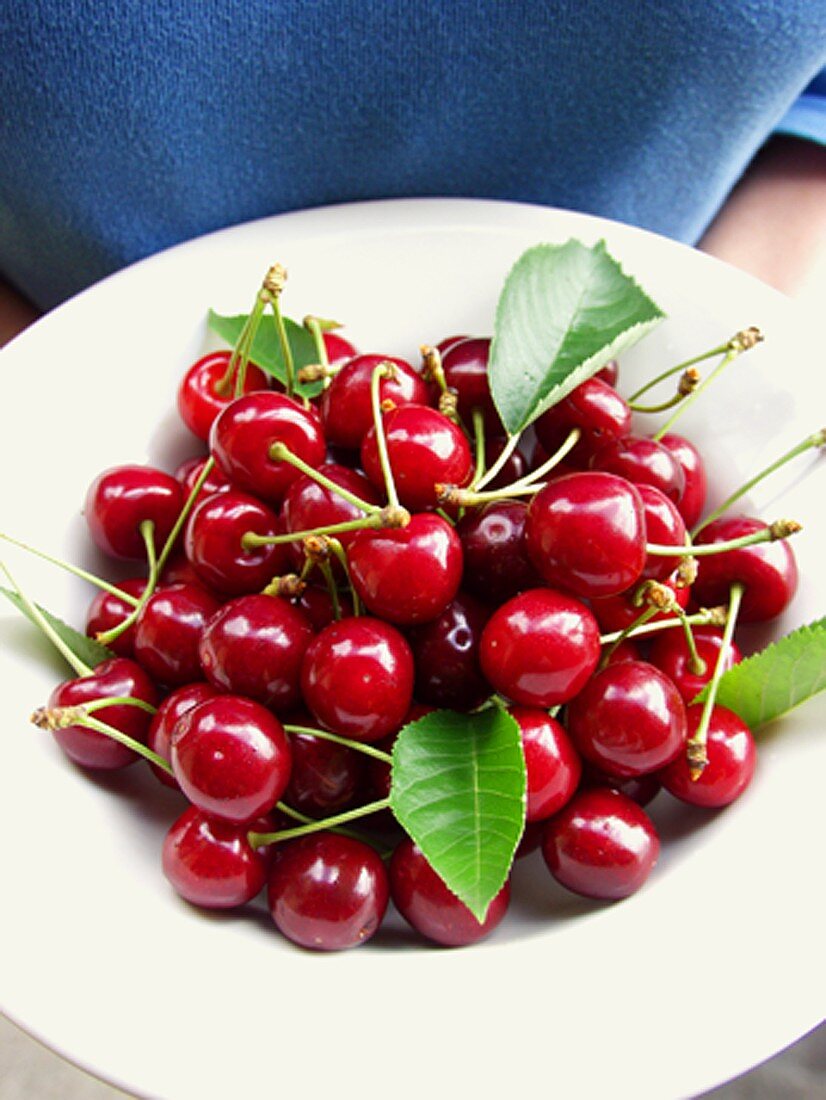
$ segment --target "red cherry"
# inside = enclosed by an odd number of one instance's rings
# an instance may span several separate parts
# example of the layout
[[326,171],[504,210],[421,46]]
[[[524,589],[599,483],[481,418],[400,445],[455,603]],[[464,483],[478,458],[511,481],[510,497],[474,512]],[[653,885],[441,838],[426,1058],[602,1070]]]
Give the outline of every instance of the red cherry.
[[367,942],[378,930],[385,913],[389,897],[388,879],[382,860],[372,848],[360,841],[330,832],[321,832],[278,845],[269,874],[268,903],[271,915],[280,932],[293,942],[303,947],[318,950],[342,950]]
[[407,837],[396,848],[389,864],[390,888],[393,901],[402,916],[415,930],[428,939],[443,946],[462,946],[477,942],[490,934],[502,920],[507,910],[510,898],[510,887],[507,881],[491,903],[484,921],[480,923],[469,909],[446,885],[430,866],[421,850]]
[[[485,484],[485,491],[509,487],[515,482],[526,476],[528,472],[528,461],[519,449],[511,452],[504,464],[494,478]],[[490,469],[499,458],[508,441],[503,436],[485,439],[485,457],[486,469]]]
[[[314,818],[318,818],[342,811],[351,805],[359,792],[366,773],[366,757],[347,747],[310,734],[290,731],[293,760],[290,780],[283,799],[289,806]],[[312,724],[291,715],[291,721],[298,725]]]
[[[705,606],[727,603],[731,586],[736,581],[745,588],[739,613],[740,621],[749,622],[770,620],[781,614],[791,602],[798,586],[798,571],[794,554],[786,539],[756,544],[699,558],[699,572],[693,587],[694,597]],[[768,525],[761,520],[742,516],[726,516],[712,522],[702,529],[696,540],[697,545],[705,545],[747,536],[766,529]]]
[[[641,484],[636,487],[642,499],[645,519],[646,538],[648,543],[667,546],[684,547],[687,540],[687,533],[684,521],[675,504],[660,491],[652,486]],[[671,574],[680,565],[680,557],[648,554],[640,579],[649,579],[662,580]]]
[[252,848],[247,838],[247,827],[209,817],[195,807],[189,807],[171,826],[164,840],[162,851],[162,866],[165,875],[177,893],[191,903],[200,907],[222,909],[238,907],[253,899],[262,889],[266,881],[266,863],[264,857]]
[[236,695],[218,695],[199,704],[184,713],[174,730],[171,743],[171,761],[175,777],[183,791],[192,803],[208,815],[240,824],[248,823],[271,810],[283,794],[289,780],[291,757],[290,747],[282,725],[274,715],[258,702]]
[[464,560],[463,586],[480,599],[498,605],[522,591],[540,585],[540,578],[528,560],[523,537],[528,507],[525,502],[505,500],[489,502],[477,510],[469,511],[458,523],[456,529],[462,544]]
[[[105,661],[96,667],[90,674],[66,681],[56,687],[49,697],[47,709],[78,706],[103,698],[135,697],[154,706],[158,697],[155,688],[143,668],[130,659],[117,657]],[[121,768],[134,763],[139,759],[138,755],[105,734],[81,725],[73,725],[54,731],[54,737],[66,755],[75,763],[87,768],[106,770]],[[126,704],[117,704],[94,711],[95,718],[119,730],[140,743],[145,743],[151,715],[141,708]]]
[[440,615],[456,595],[462,578],[462,556],[461,543],[453,527],[439,516],[431,513],[414,514],[405,527],[358,531],[350,542],[348,557],[351,579],[356,592],[372,613],[394,623],[407,625],[431,621]]
[[[716,808],[726,806],[739,797],[750,783],[755,769],[756,753],[753,735],[747,725],[732,711],[718,705],[713,708],[708,730],[706,747],[708,763],[695,781],[691,779],[686,753],[682,753],[659,773],[659,778],[666,790],[684,802],[703,807]],[[689,737],[696,731],[704,707],[700,704],[687,707]]]
[[[283,503],[281,515],[286,533],[310,531],[331,525],[364,518],[364,512],[344,498],[303,474],[290,486]],[[333,482],[369,504],[379,504],[379,498],[373,485],[363,474],[336,463],[324,463],[317,470]],[[346,549],[355,532],[343,532],[336,537]],[[297,542],[293,547],[294,558],[303,558],[303,550]]]
[[315,469],[325,460],[326,446],[318,416],[283,394],[267,391],[253,393],[236,399],[215,419],[210,436],[210,449],[220,469],[238,488],[271,502],[280,502],[290,485],[301,475],[297,468],[285,461],[270,458],[270,448],[276,443],[284,443],[293,454]]
[[[171,763],[171,739],[175,726],[184,713],[200,703],[218,694],[217,689],[202,680],[176,688],[160,704],[150,723],[147,736],[147,746],[164,760]],[[165,770],[150,762],[149,765],[152,772],[163,785],[178,789],[178,784],[174,777]]]
[[422,378],[409,363],[401,359],[373,354],[362,354],[354,357],[334,376],[330,385],[321,395],[320,408],[325,434],[330,443],[344,448],[358,449],[364,437],[373,424],[371,397],[371,380],[375,368],[382,363],[391,363],[394,368],[394,378],[382,378],[379,385],[379,393],[381,401],[392,401],[396,407],[412,403],[426,405],[429,399],[428,387]]
[[[591,608],[602,630],[609,632],[623,630],[634,622],[646,607],[645,603],[637,607],[634,601],[636,591],[635,587],[619,594],[602,598],[595,598],[590,601]],[[677,585],[676,573],[660,582],[670,589],[677,604],[684,610],[690,601],[691,590],[687,587]],[[673,611],[657,611],[647,622],[655,622],[673,618]]]
[[577,749],[586,759],[612,776],[631,777],[655,771],[670,762],[682,751],[686,737],[686,720],[684,703],[673,683],[653,665],[640,661],[608,665],[593,677],[567,708],[567,728]]
[[[185,461],[176,470],[175,477],[180,482],[185,499],[188,499],[209,458],[203,457],[197,457]],[[231,483],[219,468],[214,465],[206,477],[199,492],[199,499],[230,487]]]
[[540,588],[525,591],[504,604],[494,612],[483,631],[480,646],[480,661],[483,672],[496,691],[525,706],[549,707],[569,700],[582,689],[599,661],[600,651],[599,630],[595,619],[587,607],[568,595],[549,589]]
[[641,806],[646,806],[661,791],[661,784],[658,773],[649,773],[645,775],[621,778],[609,775],[592,764],[584,762],[581,784],[581,789],[600,788],[610,788],[628,797]]
[[[132,613],[134,607],[105,590],[100,590],[94,598],[88,609],[85,628],[87,636],[94,638],[99,634],[107,632],[117,626]],[[119,656],[131,657],[133,653],[135,628],[133,624],[107,645],[109,649]],[[133,577],[117,582],[117,586],[130,596],[140,597],[145,589],[147,582],[146,577]]]
[[616,386],[619,375],[619,365],[617,359],[613,359],[608,361],[605,365],[594,377],[598,378],[610,385]]
[[465,424],[471,428],[474,407],[481,409],[484,415],[486,431],[498,434],[502,432],[502,423],[493,402],[488,379],[488,362],[491,342],[490,338],[475,337],[454,342],[442,355],[442,365],[447,386],[456,393],[458,400],[458,412]]
[[109,469],[98,476],[88,490],[84,507],[84,512],[92,538],[98,547],[106,553],[117,558],[146,560],[146,549],[139,528],[144,521],[154,522],[154,540],[156,551],[160,550],[173,528],[183,505],[183,497],[180,485],[173,476],[148,466],[124,465]]
[[[398,495],[402,504],[415,512],[435,507],[437,500],[435,486],[440,483],[463,487],[469,483],[473,472],[473,459],[467,438],[457,426],[435,409],[420,404],[410,404],[393,409],[384,415],[383,422],[388,454]],[[375,429],[371,428],[364,438],[361,449],[362,464],[366,474],[377,487],[384,487],[384,479],[379,460]]]
[[323,332],[322,337],[330,366],[335,367],[343,364],[357,354],[357,348],[347,339],[335,331]]
[[211,495],[195,506],[186,525],[184,539],[186,554],[199,576],[210,588],[228,595],[238,595],[259,590],[266,586],[273,577],[289,571],[290,565],[289,552],[284,544],[268,545],[249,550],[243,548],[242,539],[247,532],[268,536],[281,534],[277,518],[269,508],[253,497],[235,490],[228,490]]
[[590,468],[616,474],[635,484],[651,484],[676,503],[680,502],[685,486],[685,479],[682,467],[670,450],[651,438],[633,435],[627,435],[620,439],[612,439],[602,445],[593,455],[590,462]]
[[625,436],[630,432],[632,415],[629,405],[608,382],[593,376],[578,386],[538,418],[535,424],[537,438],[548,455],[554,454],[564,442],[573,428],[579,428],[581,435],[576,444],[566,457],[566,461],[575,466],[585,466],[595,451],[607,441]]
[[281,714],[299,702],[299,679],[302,659],[314,632],[303,611],[281,598],[262,594],[250,594],[229,601],[212,616],[201,633],[198,649],[201,668],[208,681],[221,690],[250,697]]
[[[326,626],[336,620],[335,610],[329,590],[315,585],[308,585],[297,599],[293,600],[294,605],[306,615],[315,634],[319,632]],[[339,618],[346,618],[353,615],[353,608],[351,600],[344,592],[338,592],[339,609],[340,613]]]
[[529,559],[547,584],[563,588],[583,597],[609,596],[625,590],[639,579],[646,560],[644,510],[639,491],[626,480],[613,474],[601,472],[581,472],[558,478],[550,482],[533,497],[528,509],[525,530],[525,543]]
[[491,690],[482,674],[478,659],[479,644],[482,630],[490,614],[489,609],[468,595],[460,592],[438,618],[429,623],[412,628],[407,635],[413,655],[416,670],[414,691],[417,698],[426,704],[460,711],[471,710],[490,696]]
[[[186,425],[199,439],[208,440],[211,426],[216,417],[235,397],[234,378],[230,384],[227,393],[218,393],[216,388],[226,375],[232,352],[222,350],[209,353],[200,359],[189,368],[179,386],[177,397],[178,412]],[[268,375],[252,364],[248,364],[245,376],[243,393],[267,389],[269,384]]]
[[575,793],[582,771],[581,761],[570,739],[560,723],[545,711],[537,708],[512,707],[509,712],[519,725],[523,748],[527,775],[527,800],[526,823],[544,820],[560,810]]
[[156,682],[169,686],[179,686],[200,678],[200,665],[198,655],[198,645],[204,626],[220,606],[219,601],[200,585],[180,584],[159,588],[149,598],[140,613],[135,626],[134,654],[136,659]]
[[318,634],[308,646],[302,666],[301,687],[305,702],[322,726],[357,741],[375,742],[396,729],[405,717],[412,699],[414,670],[410,648],[400,633],[390,624],[367,616],[332,623]]
[[[690,703],[709,681],[714,673],[722,642],[722,630],[712,626],[697,626],[691,629],[699,657],[705,664],[705,672],[701,673],[692,670],[691,657],[683,631],[678,629],[665,631],[655,637],[650,653],[650,661],[672,680],[686,703]],[[740,662],[743,656],[733,640],[727,648],[724,663],[725,671]]]
[[614,790],[596,788],[581,791],[546,825],[542,845],[543,858],[552,875],[566,888],[589,898],[615,900],[629,896],[642,886],[656,863],[659,853],[659,840],[650,818],[636,802]]
[[707,478],[703,459],[694,445],[682,436],[672,433],[667,433],[660,438],[659,443],[670,452],[682,469],[684,480],[684,489],[679,501],[678,507],[687,528],[693,528],[702,514],[705,504],[707,492]]

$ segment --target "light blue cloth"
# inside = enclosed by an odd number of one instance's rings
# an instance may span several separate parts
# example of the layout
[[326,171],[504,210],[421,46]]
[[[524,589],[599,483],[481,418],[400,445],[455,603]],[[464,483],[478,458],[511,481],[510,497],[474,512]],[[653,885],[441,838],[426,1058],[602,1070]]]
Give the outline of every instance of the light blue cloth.
[[818,96],[791,107],[826,62],[826,0],[637,0],[375,0],[198,0],[30,0],[0,5],[0,271],[45,308],[131,261],[211,229],[282,211],[350,200],[409,195],[460,195],[523,200],[583,210],[645,227],[687,242],[696,241],[755,152],[783,118],[791,133],[825,136]]

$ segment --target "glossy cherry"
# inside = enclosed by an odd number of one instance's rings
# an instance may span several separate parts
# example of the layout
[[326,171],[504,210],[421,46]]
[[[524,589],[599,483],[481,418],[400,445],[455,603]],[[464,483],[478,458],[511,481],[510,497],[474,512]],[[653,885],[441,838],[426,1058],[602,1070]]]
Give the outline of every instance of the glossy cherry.
[[[626,591],[612,596],[592,599],[589,604],[602,630],[609,632],[623,630],[634,622],[646,608],[646,604],[637,605],[635,598],[637,585]],[[679,608],[686,609],[689,603],[691,594],[690,588],[678,585],[676,573],[659,582],[669,588]],[[653,622],[674,618],[673,612],[663,610],[657,612],[646,621]]]
[[[330,525],[363,519],[366,513],[333,491],[302,474],[290,487],[283,502],[281,514],[286,532],[310,531]],[[380,504],[379,496],[371,482],[361,473],[336,463],[325,463],[318,467],[318,472],[350,493],[370,504]],[[336,536],[345,548],[350,544],[355,532],[343,532]],[[303,551],[299,542],[292,545],[294,557],[303,559]]]
[[431,513],[420,513],[412,516],[405,527],[358,531],[351,541],[347,553],[351,579],[355,590],[372,614],[397,624],[409,625],[430,621],[438,617],[455,597],[461,582],[463,565],[461,542],[453,527],[438,515]]
[[659,839],[650,818],[636,802],[615,790],[595,788],[580,791],[563,809],[546,824],[542,844],[543,859],[554,878],[571,891],[594,899],[615,900],[630,896],[643,885],[657,861],[660,847]]
[[299,470],[288,462],[270,457],[270,449],[276,443],[284,443],[295,456],[314,468],[325,462],[326,446],[320,421],[314,410],[309,410],[285,395],[271,391],[261,391],[238,398],[226,407],[214,422],[210,436],[210,449],[220,469],[237,488],[255,495],[268,502],[279,503],[289,487],[300,475]]
[[669,451],[681,467],[684,479],[684,490],[677,505],[687,528],[693,528],[703,514],[707,493],[707,478],[704,461],[694,444],[684,437],[674,433],[667,433],[660,438],[659,443]]
[[524,501],[504,500],[489,502],[478,509],[467,512],[457,525],[456,530],[462,543],[464,562],[463,587],[482,600],[498,605],[526,589],[540,586],[541,580],[528,558],[523,539],[528,506]]
[[[684,547],[687,540],[686,526],[676,505],[658,489],[652,486],[641,484],[636,487],[643,504],[647,544]],[[680,564],[680,556],[671,556],[648,554],[640,578],[662,580],[669,576]]]
[[[175,470],[175,477],[180,482],[185,499],[188,499],[208,459],[204,457],[195,457],[185,461]],[[199,494],[199,499],[230,487],[231,483],[224,473],[214,464],[203,482]]]
[[179,686],[201,678],[198,647],[202,632],[207,622],[221,605],[219,601],[201,585],[177,584],[157,589],[149,598],[139,614],[135,627],[134,646],[135,658],[156,682],[168,686]]
[[[748,622],[769,620],[781,614],[791,602],[798,586],[798,571],[794,553],[787,540],[778,540],[727,551],[699,559],[699,572],[693,588],[695,598],[706,606],[727,603],[731,585],[736,581],[745,588],[739,613],[740,621]],[[756,518],[736,515],[722,517],[703,528],[696,540],[699,546],[748,536],[766,529],[767,524]]]
[[594,471],[569,474],[551,481],[533,497],[528,509],[525,530],[525,544],[530,561],[545,582],[584,597],[609,596],[622,591],[639,580],[646,558],[646,538],[643,502],[635,486],[616,474]]
[[204,583],[214,590],[230,596],[259,591],[268,584],[273,577],[290,571],[291,565],[288,548],[283,544],[267,545],[247,550],[241,542],[247,531],[266,536],[282,534],[278,519],[268,507],[252,496],[234,489],[214,494],[197,505],[190,516],[185,529],[184,542],[187,557]]
[[[289,806],[317,819],[341,811],[352,805],[365,780],[367,757],[347,747],[307,733],[290,732],[289,736],[293,755],[293,761],[290,780],[283,799]],[[312,722],[290,715],[296,725],[312,725]]]
[[[116,657],[103,662],[89,674],[62,683],[53,690],[48,700],[47,709],[78,706],[104,698],[134,697],[152,705],[157,702],[157,692],[146,672],[132,659]],[[78,724],[54,730],[54,737],[66,755],[74,762],[86,768],[108,770],[121,768],[139,761],[138,755],[105,734]],[[116,704],[95,710],[94,717],[126,734],[135,741],[145,743],[151,715],[140,707],[126,704]]]
[[367,942],[380,927],[389,899],[388,877],[383,862],[374,849],[361,841],[329,832],[320,832],[278,845],[270,869],[267,895],[270,914],[279,931],[291,941],[305,948],[328,951],[347,949]]
[[[529,471],[527,458],[517,449],[512,451],[497,474],[484,486],[486,491],[509,487],[515,482],[526,476]],[[485,459],[486,469],[490,469],[499,458],[508,441],[503,437],[487,437],[485,441]]]
[[381,401],[392,401],[396,407],[412,403],[426,405],[429,400],[429,391],[426,383],[408,362],[402,359],[374,354],[362,354],[351,358],[334,377],[330,385],[321,396],[320,411],[326,437],[334,445],[354,450],[359,448],[364,437],[373,424],[371,397],[371,380],[375,368],[384,362],[394,366],[393,378],[382,378],[379,384],[379,393]]
[[224,909],[238,907],[253,899],[265,885],[267,874],[265,857],[252,848],[247,837],[247,826],[235,824],[210,817],[192,805],[175,821],[167,833],[162,846],[162,866],[164,874],[178,894],[194,905],[205,908]]
[[[93,599],[88,609],[85,627],[85,633],[94,639],[98,634],[107,632],[117,626],[132,613],[133,606],[116,596],[101,589]],[[109,643],[108,648],[118,656],[131,657],[133,653],[135,628],[134,623]],[[133,577],[117,582],[117,587],[133,597],[140,597],[145,589],[147,582],[145,577]]]
[[[409,404],[392,410],[384,415],[383,422],[389,459],[400,501],[407,508],[417,511],[435,507],[437,503],[435,486],[440,483],[463,487],[470,482],[473,471],[473,458],[468,440],[460,428],[437,410],[420,404]],[[375,429],[371,428],[364,438],[361,449],[362,465],[367,476],[379,489],[385,485],[379,460]]]
[[198,648],[200,666],[206,679],[221,690],[253,698],[281,714],[296,706],[300,699],[299,680],[302,659],[313,635],[311,624],[302,611],[284,599],[263,594],[251,594],[228,601],[213,615],[201,633]]
[[656,771],[674,759],[683,749],[686,738],[686,719],[684,703],[675,686],[661,671],[649,663],[640,661],[609,665],[596,674],[567,708],[567,729],[578,751],[589,761],[613,776],[632,777]]
[[83,510],[93,540],[100,549],[113,557],[134,560],[146,560],[146,548],[140,529],[142,522],[151,521],[154,525],[153,543],[158,552],[173,529],[183,505],[183,495],[179,482],[169,474],[149,466],[123,465],[106,470],[95,479],[87,493]]
[[679,505],[685,486],[685,478],[682,466],[669,449],[653,439],[648,437],[630,434],[620,438],[607,441],[594,452],[590,461],[590,468],[616,474],[633,483],[653,485]]
[[[663,787],[680,800],[698,806],[718,808],[729,804],[739,797],[751,782],[756,764],[756,750],[753,736],[749,728],[736,714],[717,704],[713,709],[707,735],[706,749],[708,762],[696,780],[691,778],[686,755],[681,754],[658,774]],[[696,704],[687,708],[689,737],[696,731],[704,707]]]
[[[171,738],[178,721],[189,710],[200,703],[217,695],[219,691],[210,684],[200,680],[176,688],[162,700],[149,725],[146,741],[147,746],[164,760],[171,763]],[[150,761],[150,770],[163,785],[178,789],[178,784],[174,777]]]
[[301,675],[301,687],[304,701],[322,726],[357,741],[376,742],[399,727],[409,708],[413,693],[414,665],[409,645],[396,628],[380,620],[365,616],[332,623],[313,639],[305,653]]
[[275,716],[261,704],[238,695],[217,695],[186,711],[179,720],[173,732],[171,744],[171,761],[175,777],[183,791],[192,803],[208,815],[240,824],[248,823],[271,810],[283,794],[289,780],[291,761],[290,745],[281,724]]
[[661,789],[661,784],[658,773],[649,773],[644,775],[622,778],[610,775],[586,761],[583,765],[583,770],[580,785],[581,789],[602,788],[610,788],[628,797],[641,806],[645,806],[654,799]]
[[[692,668],[690,654],[684,632],[679,629],[665,631],[655,636],[649,656],[650,661],[672,680],[686,703],[690,703],[708,682],[713,675],[722,644],[722,629],[712,626],[697,626],[692,629],[694,642],[700,659],[705,665],[705,672],[699,672]],[[727,648],[724,659],[724,671],[741,661],[742,657],[738,646],[732,641]]]
[[578,428],[581,434],[576,444],[566,457],[568,464],[583,467],[600,446],[609,441],[627,435],[631,427],[632,414],[628,404],[607,381],[593,376],[578,386],[538,418],[535,424],[537,438],[549,456],[554,454],[565,441],[572,429]]
[[334,331],[323,332],[322,337],[330,366],[337,367],[342,365],[359,353],[353,343],[339,333]]
[[330,592],[327,588],[316,585],[308,585],[299,596],[291,602],[306,615],[315,633],[319,632],[337,618],[346,618],[353,615],[353,606],[350,597],[343,591],[337,591],[339,610],[339,615],[337,616]]
[[[226,376],[232,352],[227,350],[220,350],[209,353],[200,359],[187,370],[178,388],[177,405],[180,416],[188,428],[201,440],[207,441],[213,421],[218,415],[235,397],[235,378],[231,379],[226,392],[218,392],[218,388]],[[243,393],[267,389],[269,385],[268,376],[251,362],[247,367],[244,382]]]
[[405,920],[421,935],[438,944],[452,947],[465,946],[479,941],[492,933],[504,917],[510,900],[510,886],[508,881],[491,902],[484,920],[481,924],[470,910],[445,884],[432,868],[421,850],[407,837],[396,847],[389,865],[390,888],[393,902]]
[[478,657],[479,645],[483,628],[491,611],[475,598],[460,592],[437,619],[409,630],[407,636],[413,655],[416,670],[414,692],[418,701],[438,707],[461,711],[473,709],[490,696],[491,690],[482,673]]
[[519,725],[527,774],[527,798],[526,819],[528,823],[544,820],[560,810],[570,799],[576,790],[582,773],[582,763],[567,733],[559,722],[541,708],[511,707],[509,712]]
[[586,606],[568,595],[551,589],[541,588],[527,590],[504,604],[493,613],[482,633],[479,655],[483,672],[496,691],[525,706],[549,707],[572,699],[585,685],[599,661],[600,649],[599,629],[593,616]]
[[493,402],[488,377],[488,364],[491,341],[488,337],[473,337],[453,342],[442,356],[442,365],[447,386],[457,394],[459,414],[466,426],[471,430],[474,407],[483,411],[486,431],[501,434],[503,430],[501,420]]

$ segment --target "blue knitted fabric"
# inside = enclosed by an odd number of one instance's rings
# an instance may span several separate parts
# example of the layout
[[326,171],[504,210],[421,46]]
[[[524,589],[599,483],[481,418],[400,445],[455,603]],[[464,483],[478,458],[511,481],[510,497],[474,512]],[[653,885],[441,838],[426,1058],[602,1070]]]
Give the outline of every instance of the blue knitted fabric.
[[662,0],[658,3],[571,0],[245,0],[243,4],[208,0],[29,0],[19,4],[0,4],[0,271],[42,306],[50,306],[122,265],[191,236],[263,215],[335,202],[392,196],[453,195],[523,200],[598,213],[694,243],[760,144],[785,116],[789,132],[826,137],[815,89],[791,117],[792,106],[826,61],[826,0]]

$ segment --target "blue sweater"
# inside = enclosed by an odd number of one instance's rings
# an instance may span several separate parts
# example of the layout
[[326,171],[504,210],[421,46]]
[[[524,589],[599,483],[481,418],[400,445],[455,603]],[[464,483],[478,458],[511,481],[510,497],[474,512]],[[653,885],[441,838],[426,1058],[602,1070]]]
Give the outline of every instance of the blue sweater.
[[390,196],[455,195],[524,200],[582,210],[633,223],[690,243],[696,241],[761,143],[777,126],[807,137],[826,137],[819,88],[798,99],[826,61],[826,0],[612,0],[246,0],[242,3],[175,0],[28,0],[0,8],[0,271],[42,306],[49,307],[115,269],[180,240],[263,215],[335,202]]

